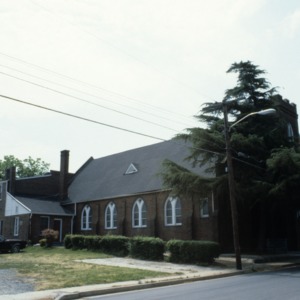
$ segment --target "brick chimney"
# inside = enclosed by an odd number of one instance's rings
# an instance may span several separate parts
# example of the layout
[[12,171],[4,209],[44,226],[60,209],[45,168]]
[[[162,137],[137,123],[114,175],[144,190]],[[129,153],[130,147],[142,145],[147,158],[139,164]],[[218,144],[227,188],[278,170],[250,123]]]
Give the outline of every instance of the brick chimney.
[[60,200],[64,200],[67,198],[68,194],[68,183],[69,163],[69,150],[65,150],[61,151],[60,171],[59,190],[59,194]]
[[5,175],[7,181],[8,179],[8,192],[13,195],[14,195],[15,191],[16,172],[16,167],[14,166],[12,167],[11,167],[6,170],[6,174]]

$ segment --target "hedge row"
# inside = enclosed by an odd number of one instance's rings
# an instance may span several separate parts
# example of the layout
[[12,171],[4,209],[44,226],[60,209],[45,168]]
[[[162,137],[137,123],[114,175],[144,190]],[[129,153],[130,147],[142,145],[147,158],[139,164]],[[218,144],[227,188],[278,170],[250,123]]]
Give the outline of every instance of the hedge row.
[[169,261],[173,262],[182,263],[212,263],[220,254],[220,248],[218,243],[210,241],[191,241],[175,240],[171,240],[167,242],[166,248],[170,253]]
[[193,241],[171,240],[166,243],[162,240],[158,238],[148,237],[137,237],[129,238],[124,236],[112,235],[99,236],[71,235],[66,235],[64,241],[65,248],[74,250],[83,249],[102,252],[118,256],[126,256],[128,255],[134,258],[150,260],[163,260],[165,251],[169,251],[170,255],[169,261],[173,262],[186,263],[208,263],[212,262],[214,258],[218,257],[220,253],[220,249],[217,243],[209,241]]
[[148,237],[135,237],[130,240],[130,248],[129,246],[130,251],[129,252],[131,257],[143,259],[148,260],[163,260],[164,258],[165,246],[165,242],[162,240],[158,238]]
[[95,236],[75,235],[66,235],[64,239],[64,244],[65,248],[74,250],[85,249],[93,251],[97,251],[110,254],[117,256],[127,256],[129,253],[129,248],[128,246],[129,242],[129,238],[122,236],[111,235],[101,236],[93,235]]

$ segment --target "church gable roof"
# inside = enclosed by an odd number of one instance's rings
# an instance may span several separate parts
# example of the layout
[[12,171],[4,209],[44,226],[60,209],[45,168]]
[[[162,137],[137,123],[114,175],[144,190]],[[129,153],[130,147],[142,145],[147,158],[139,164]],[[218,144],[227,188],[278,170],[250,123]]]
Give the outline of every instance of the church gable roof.
[[[200,175],[210,176],[204,172],[204,168],[192,168],[190,163],[184,160],[189,154],[188,145],[183,142],[179,142],[171,140],[123,152],[97,159],[93,159],[83,168],[78,173],[74,178],[69,188],[69,197],[72,202],[82,202],[86,201],[106,199],[155,191],[163,189],[163,185],[162,178],[158,175],[162,168],[162,163],[166,158]],[[133,172],[128,176],[124,170],[132,171],[136,168],[137,172]]]

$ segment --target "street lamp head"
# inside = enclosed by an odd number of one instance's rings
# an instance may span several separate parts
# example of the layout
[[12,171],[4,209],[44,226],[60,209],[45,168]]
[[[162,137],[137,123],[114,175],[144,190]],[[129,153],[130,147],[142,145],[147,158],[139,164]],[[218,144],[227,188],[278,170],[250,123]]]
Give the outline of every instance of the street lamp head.
[[233,124],[229,127],[229,132],[231,129],[231,128],[235,126],[249,117],[255,115],[266,115],[275,114],[276,112],[276,110],[272,108],[268,108],[270,109],[267,109],[255,112],[250,113],[245,116]]
[[262,110],[257,112],[256,114],[260,115],[264,115],[275,114],[276,112],[277,111],[273,108],[269,108],[269,109]]

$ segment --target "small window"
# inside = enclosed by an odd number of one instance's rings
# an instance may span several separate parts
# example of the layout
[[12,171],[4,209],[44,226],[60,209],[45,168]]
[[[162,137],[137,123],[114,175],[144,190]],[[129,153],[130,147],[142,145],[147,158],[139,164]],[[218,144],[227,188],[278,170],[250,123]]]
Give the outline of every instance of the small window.
[[18,236],[19,234],[19,226],[20,224],[19,217],[15,217],[14,222],[14,236]]
[[117,228],[117,216],[116,205],[112,202],[110,202],[107,206],[105,212],[105,228],[108,229],[113,229]]
[[136,200],[133,206],[132,213],[132,226],[135,227],[146,227],[147,219],[147,211],[145,203],[143,199],[140,198]]
[[85,205],[82,211],[81,218],[81,230],[91,230],[92,228],[92,210],[90,206],[89,205]]
[[180,225],[182,224],[181,203],[180,200],[178,197],[170,197],[166,200],[165,207],[165,224],[169,226]]
[[206,199],[202,199],[201,202],[201,209],[200,214],[202,218],[206,218],[209,217],[209,211],[208,198],[204,198]]
[[47,216],[41,216],[40,219],[40,229],[41,233],[44,229],[46,229],[50,228],[50,218]]

